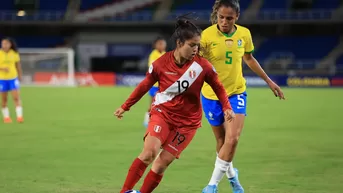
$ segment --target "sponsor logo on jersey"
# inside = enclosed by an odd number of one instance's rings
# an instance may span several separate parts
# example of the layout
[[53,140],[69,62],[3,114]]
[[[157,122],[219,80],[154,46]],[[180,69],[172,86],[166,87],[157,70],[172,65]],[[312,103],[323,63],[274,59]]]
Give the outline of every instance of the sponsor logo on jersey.
[[225,43],[227,47],[231,48],[233,44],[233,40],[232,39],[229,39],[225,40]]
[[194,70],[190,70],[189,73],[190,78],[194,79],[196,76],[196,72]]
[[166,74],[171,75],[177,75],[177,73],[175,72],[165,72]]

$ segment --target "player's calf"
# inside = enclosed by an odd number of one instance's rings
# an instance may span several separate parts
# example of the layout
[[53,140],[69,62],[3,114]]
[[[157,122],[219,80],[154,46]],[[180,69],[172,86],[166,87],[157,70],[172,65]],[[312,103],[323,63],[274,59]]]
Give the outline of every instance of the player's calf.
[[[144,173],[148,165],[150,165],[156,157],[160,149],[161,145],[161,141],[156,137],[151,136],[148,134],[145,139],[144,146],[142,153],[136,158],[130,167],[125,181],[122,189],[119,193],[123,193],[129,190],[132,190],[135,185],[140,179]],[[155,177],[157,176],[152,175]]]
[[163,150],[156,159],[153,163],[152,167],[150,171],[147,175],[140,191],[142,193],[150,193],[158,186],[162,179],[163,175],[163,174],[170,164],[175,160],[175,156],[170,153],[167,151]]

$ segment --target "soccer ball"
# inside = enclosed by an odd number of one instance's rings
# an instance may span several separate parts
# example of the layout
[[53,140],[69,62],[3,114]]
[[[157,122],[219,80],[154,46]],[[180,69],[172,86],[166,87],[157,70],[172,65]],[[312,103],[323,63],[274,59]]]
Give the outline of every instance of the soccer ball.
[[129,190],[129,191],[124,192],[126,193],[141,193],[139,191],[133,190]]

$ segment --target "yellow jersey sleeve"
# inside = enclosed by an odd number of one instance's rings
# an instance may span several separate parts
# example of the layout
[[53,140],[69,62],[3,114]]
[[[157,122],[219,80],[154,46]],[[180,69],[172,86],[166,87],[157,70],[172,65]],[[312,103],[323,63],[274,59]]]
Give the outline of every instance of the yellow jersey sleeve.
[[208,55],[209,45],[208,36],[207,38],[207,33],[205,32],[203,32],[201,36],[200,47],[199,55],[206,58]]
[[[149,56],[148,63],[149,68],[155,60],[156,60],[164,54],[166,52],[161,53],[157,50],[153,50]],[[155,82],[154,87],[158,87],[158,83],[156,83]]]
[[21,62],[20,61],[20,57],[19,53],[15,53],[15,63]]
[[246,32],[245,40],[246,42],[245,46],[244,50],[245,48],[245,53],[253,53],[254,51],[254,47],[251,34],[250,32],[251,31],[247,29]]
[[157,50],[153,50],[149,56],[148,65],[149,66],[151,66],[154,61],[158,59],[161,55]]

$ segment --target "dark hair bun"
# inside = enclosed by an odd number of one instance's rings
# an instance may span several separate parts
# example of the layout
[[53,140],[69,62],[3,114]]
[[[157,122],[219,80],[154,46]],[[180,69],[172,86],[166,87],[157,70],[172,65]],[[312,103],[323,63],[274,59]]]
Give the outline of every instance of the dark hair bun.
[[189,20],[188,20],[184,18],[177,18],[177,20],[175,28],[184,27],[188,26],[190,24]]

